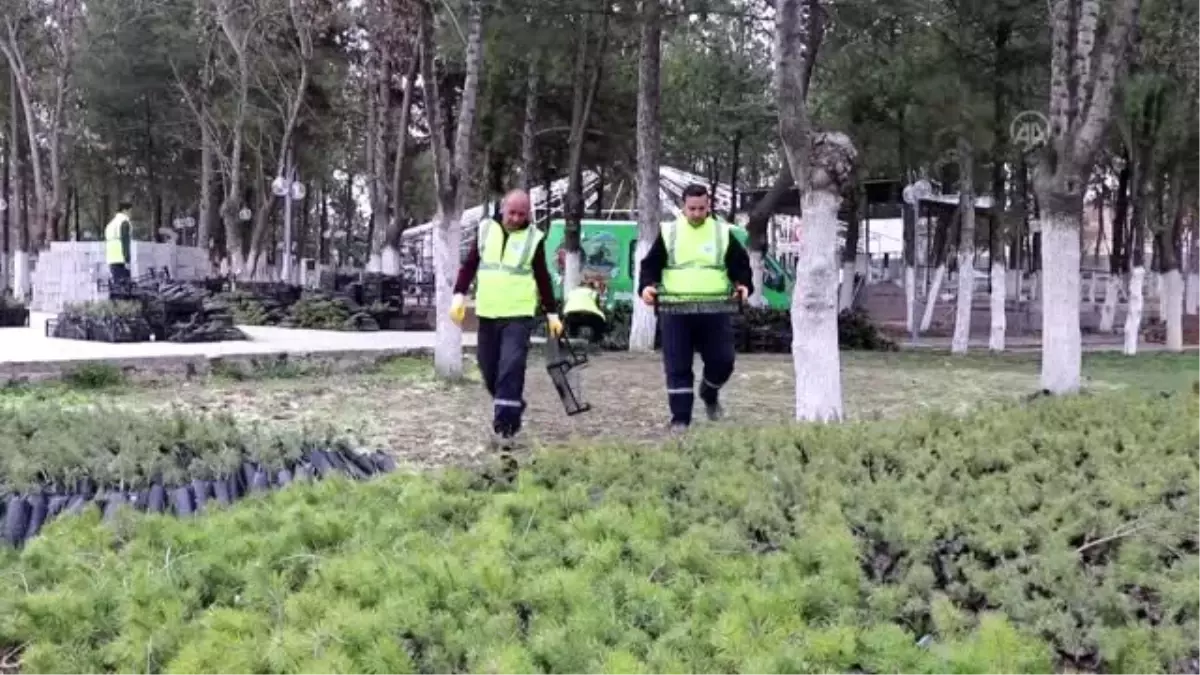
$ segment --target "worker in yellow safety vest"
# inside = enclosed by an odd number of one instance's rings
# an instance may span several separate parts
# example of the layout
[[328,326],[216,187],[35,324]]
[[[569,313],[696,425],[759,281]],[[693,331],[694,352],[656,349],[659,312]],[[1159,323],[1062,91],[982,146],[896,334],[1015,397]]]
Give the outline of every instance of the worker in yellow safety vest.
[[472,282],[476,280],[475,311],[479,323],[477,335],[477,358],[485,386],[493,401],[493,444],[503,449],[512,447],[515,435],[520,431],[526,403],[523,397],[526,367],[531,335],[539,309],[546,314],[550,336],[557,339],[564,327],[556,312],[554,293],[545,259],[543,233],[529,222],[531,206],[528,195],[523,190],[512,190],[502,201],[500,222],[485,217],[479,224],[474,244],[460,270],[450,308],[450,318],[460,326],[465,317],[466,295]]
[[129,215],[132,206],[131,202],[123,201],[118,204],[118,210],[115,216],[110,220],[105,229],[105,253],[106,261],[109,267],[111,282],[118,283],[128,281],[131,277],[130,267],[131,257],[131,223]]
[[601,293],[602,283],[595,279],[589,279],[567,293],[563,307],[563,312],[567,333],[572,337],[585,337],[593,342],[600,340],[606,331],[607,327],[606,317],[602,308]]
[[[692,184],[684,189],[682,214],[676,221],[664,224],[659,236],[641,263],[639,295],[645,304],[653,306],[658,302],[659,285],[663,291],[662,303],[688,300],[687,296],[712,298],[731,294],[743,300],[751,294],[752,284],[749,257],[745,249],[732,234],[730,225],[711,216],[708,190],[704,185]],[[695,397],[693,368],[694,354],[698,351],[704,364],[699,392],[709,419],[715,421],[723,415],[718,392],[733,374],[735,356],[734,333],[731,316],[727,314],[673,314],[664,312],[660,316],[662,351],[671,419],[670,430],[674,433],[685,431],[691,423]]]

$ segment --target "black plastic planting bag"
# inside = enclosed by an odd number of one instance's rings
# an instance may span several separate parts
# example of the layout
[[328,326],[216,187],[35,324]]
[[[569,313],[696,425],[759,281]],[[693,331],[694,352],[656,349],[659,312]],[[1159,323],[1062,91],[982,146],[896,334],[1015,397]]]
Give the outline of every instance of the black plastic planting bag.
[[43,492],[26,497],[26,501],[30,508],[29,521],[26,528],[25,539],[31,538],[39,532],[46,521],[48,510],[48,498]]
[[3,539],[13,546],[19,546],[24,542],[30,515],[30,507],[23,495],[11,495],[8,500],[6,506]]
[[243,497],[245,493],[245,484],[241,479],[239,473],[235,471],[235,472],[229,475],[226,481],[228,486],[231,499],[235,501]]
[[388,473],[394,471],[397,467],[395,460],[390,456],[381,452],[377,452],[372,455],[371,460],[380,472]]
[[365,479],[375,473],[375,467],[371,461],[367,454],[354,451],[345,451],[343,454],[347,461],[347,464],[357,468],[361,478]]
[[255,465],[249,461],[242,462],[241,471],[242,480],[246,486],[252,485],[256,469]]
[[229,488],[229,482],[225,479],[219,478],[212,483],[215,501],[219,504],[226,506],[232,503],[233,497]]
[[48,504],[47,520],[54,518],[63,512],[66,508],[70,500],[70,496],[59,494],[51,497]]
[[178,517],[188,517],[194,514],[195,510],[193,505],[192,492],[191,487],[184,485],[170,489],[171,508]]
[[147,496],[146,509],[152,513],[163,513],[166,507],[166,497],[165,490],[161,484],[155,483],[150,489]]
[[129,498],[125,492],[116,490],[111,490],[103,496],[103,519],[107,521],[112,519],[116,514],[119,508],[129,502]]
[[66,512],[70,514],[77,514],[82,512],[91,502],[91,495],[80,494],[76,494],[71,496],[66,506]]
[[275,484],[281,487],[289,485],[293,479],[291,471],[285,468],[278,470],[275,475]]
[[194,501],[195,511],[199,512],[204,510],[205,504],[212,495],[212,491],[213,485],[211,481],[202,479],[194,479],[191,483],[191,490]]
[[266,472],[261,469],[256,469],[253,474],[249,482],[249,492],[266,492],[270,490],[270,486]]
[[328,455],[324,450],[312,450],[310,454],[310,459],[317,475],[323,479],[333,472],[334,468]]
[[299,464],[295,467],[294,479],[297,481],[308,481],[312,480],[314,470],[311,464],[307,463]]

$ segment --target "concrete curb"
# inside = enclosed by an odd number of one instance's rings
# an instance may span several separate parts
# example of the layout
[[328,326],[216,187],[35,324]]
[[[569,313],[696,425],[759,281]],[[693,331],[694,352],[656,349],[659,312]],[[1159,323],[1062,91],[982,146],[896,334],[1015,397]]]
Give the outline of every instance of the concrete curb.
[[[433,348],[421,346],[373,349],[325,350],[295,350],[210,356],[201,354],[187,355],[170,355],[116,358],[89,358],[70,360],[0,362],[0,386],[55,380],[89,367],[108,367],[117,368],[133,381],[150,381],[168,379],[188,379],[207,376],[213,373],[237,371],[252,373],[288,365],[314,366],[335,373],[346,373],[358,371],[398,358],[433,358]],[[463,345],[463,354],[475,354],[475,346]]]

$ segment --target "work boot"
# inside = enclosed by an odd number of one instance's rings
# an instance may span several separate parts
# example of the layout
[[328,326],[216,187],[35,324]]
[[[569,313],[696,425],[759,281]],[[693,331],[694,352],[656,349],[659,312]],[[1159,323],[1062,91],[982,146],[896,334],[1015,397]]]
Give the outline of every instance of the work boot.
[[668,433],[672,436],[681,436],[687,433],[689,426],[688,424],[680,422],[672,422],[669,427]]
[[708,420],[715,422],[719,421],[724,416],[724,411],[719,401],[715,400],[711,402],[705,402],[705,410]]

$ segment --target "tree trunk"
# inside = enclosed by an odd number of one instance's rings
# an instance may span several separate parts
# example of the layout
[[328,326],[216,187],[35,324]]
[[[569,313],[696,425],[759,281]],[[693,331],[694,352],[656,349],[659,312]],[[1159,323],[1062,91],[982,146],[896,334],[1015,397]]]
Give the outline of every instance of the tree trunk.
[[199,208],[198,212],[196,245],[203,248],[211,257],[212,249],[210,239],[210,230],[212,223],[212,211],[213,201],[212,186],[214,169],[213,140],[208,124],[201,123],[201,166]]
[[[837,234],[841,187],[851,173],[856,152],[848,137],[839,133],[816,134],[809,157],[813,168],[803,183],[809,188],[802,193],[803,219],[799,238],[795,288],[791,305],[793,363],[796,380],[796,419],[803,421],[839,421],[843,415],[838,342],[837,281]],[[801,167],[793,166],[793,173],[802,175]]]
[[740,153],[742,138],[742,133],[740,130],[735,132],[732,142],[731,155],[730,196],[730,206],[727,214],[727,218],[730,223],[735,222],[737,208],[740,165]]
[[785,160],[771,189],[755,206],[749,215],[746,226],[748,237],[748,250],[751,267],[753,291],[747,302],[751,307],[762,307],[766,305],[764,284],[764,264],[768,241],[768,229],[770,220],[777,207],[779,200],[796,185],[790,168]]
[[853,303],[855,287],[855,276],[857,265],[859,238],[861,225],[860,214],[859,186],[856,180],[848,191],[849,199],[849,220],[846,225],[844,245],[841,258],[842,262],[838,306],[839,313],[850,309]]
[[[660,110],[661,37],[662,33],[660,0],[644,0],[639,52],[637,118],[638,210],[638,239],[635,255],[635,294],[640,282],[640,262],[648,253],[659,235],[661,222],[660,185],[661,124]],[[634,297],[629,347],[631,351],[649,351],[653,349],[656,321],[654,310]]]
[[11,168],[9,192],[10,196],[8,209],[9,217],[11,259],[11,287],[14,298],[25,299],[30,291],[30,271],[28,255],[28,240],[26,236],[27,224],[22,216],[23,210],[25,187],[21,147],[21,119],[16,72],[10,76],[10,150],[9,161]]
[[[521,188],[527,192],[534,186],[534,170],[536,162],[536,123],[539,95],[538,87],[539,83],[539,61],[536,51],[529,61],[526,80],[524,111],[524,119],[521,140]],[[547,194],[546,201],[550,200]]]
[[1149,155],[1140,151],[1131,172],[1130,245],[1128,253],[1129,273],[1128,304],[1124,328],[1124,354],[1129,355],[1136,355],[1140,339],[1140,335],[1145,305],[1145,255],[1147,222],[1151,219],[1147,214],[1149,186],[1144,159]]
[[935,266],[935,271],[927,295],[920,327],[921,332],[927,331],[931,328],[934,311],[939,298],[946,271],[947,249],[951,216],[942,214],[937,217],[933,242],[933,262]]
[[[465,59],[465,75],[454,139],[453,157],[446,145],[446,124],[439,106],[433,103],[426,106],[434,155],[434,182],[438,197],[438,223],[433,232],[435,276],[436,332],[434,360],[435,370],[439,377],[446,379],[460,379],[463,373],[462,330],[450,320],[449,312],[461,254],[461,219],[475,119],[482,54],[482,15],[481,0],[470,0],[468,5],[467,40]],[[421,5],[421,69],[427,103],[440,101],[438,83],[434,76],[434,10],[428,1]]]
[[[1042,300],[1043,325],[1041,372],[1041,386],[1052,394],[1076,393],[1081,386],[1082,354],[1080,322],[1080,294],[1081,226],[1086,178],[1109,125],[1118,78],[1127,59],[1129,36],[1135,26],[1140,0],[1119,0],[1108,4],[1112,12],[1101,22],[1102,5],[1098,0],[1055,0],[1051,7],[1051,66],[1047,145],[1042,151],[1036,180],[1041,227],[1041,256]],[[1100,24],[1106,25],[1106,34],[1097,54],[1092,54],[1098,43],[1096,32]]]
[[956,315],[951,347],[951,354],[966,354],[969,348],[971,318],[973,305],[975,250],[975,198],[974,175],[974,150],[970,142],[964,137],[958,138],[958,151],[960,171],[959,205],[960,215],[959,243],[957,252],[958,284],[956,303]]
[[916,228],[919,204],[913,205],[903,202],[902,206],[903,238],[903,253],[906,324],[906,329],[911,336],[916,330],[916,302],[917,298],[916,287]]
[[1189,316],[1195,316],[1200,314],[1200,223],[1193,221],[1190,227],[1190,239],[1189,254],[1184,306],[1185,313]]
[[392,116],[391,89],[393,85],[390,60],[384,56],[382,46],[377,46],[374,51],[379,62],[371,79],[367,99],[368,140],[366,149],[367,169],[369,176],[369,194],[371,213],[367,243],[367,269],[382,270],[382,251],[388,227],[388,187],[390,183],[390,173],[387,161],[388,127]]
[[1118,175],[1118,183],[1114,197],[1114,212],[1111,225],[1113,246],[1110,256],[1109,267],[1110,272],[1106,285],[1098,330],[1103,333],[1113,333],[1116,313],[1121,287],[1121,282],[1126,269],[1125,258],[1128,254],[1125,245],[1127,239],[1130,172],[1129,162],[1126,161]]
[[410,61],[405,77],[405,87],[397,117],[395,136],[396,147],[391,179],[392,186],[391,193],[392,207],[382,249],[381,270],[384,274],[395,276],[401,274],[400,243],[408,210],[404,206],[403,181],[408,172],[409,156],[410,122],[412,102],[419,62],[419,58],[414,56]]
[[[604,17],[598,47],[589,59],[589,43],[590,31],[584,31],[579,37],[579,49],[575,66],[571,127],[568,142],[568,183],[564,207],[564,247],[565,251],[564,272],[562,280],[564,296],[566,291],[579,286],[581,271],[581,223],[584,213],[582,177],[582,162],[583,148],[594,102],[602,76],[603,64],[608,38],[608,13]],[[593,63],[589,76],[589,63]]]
[[993,86],[993,109],[994,114],[991,189],[993,204],[989,219],[989,261],[990,265],[989,312],[990,325],[989,336],[989,351],[1002,352],[1006,349],[1008,277],[1004,247],[1007,199],[1005,163],[1009,155],[1008,137],[1005,123],[1008,116],[1005,80],[1011,67],[1008,57],[1008,45],[1011,37],[1013,22],[1010,14],[1006,14],[996,22],[993,37],[995,68]]
[[[1159,242],[1160,266],[1160,277],[1162,281],[1162,288],[1160,317],[1166,325],[1166,350],[1179,353],[1183,347],[1182,323],[1184,287],[1180,267],[1180,244],[1183,233],[1184,223],[1183,167],[1177,164],[1172,167],[1169,192],[1172,203],[1170,212],[1166,218],[1160,217],[1160,228],[1157,234]],[[1160,209],[1165,205],[1160,195]]]

